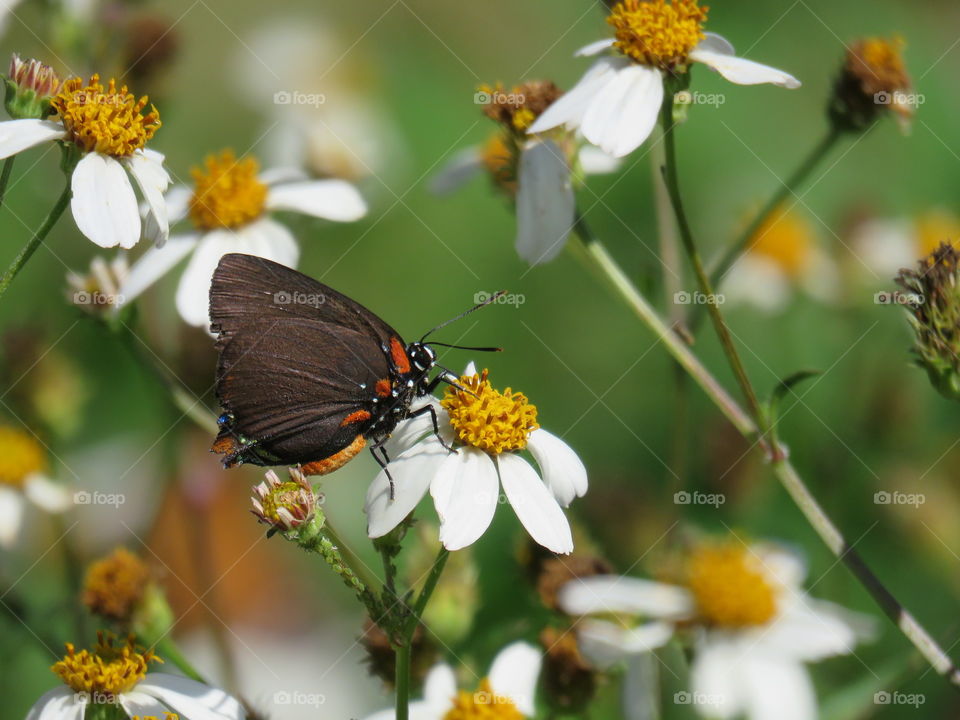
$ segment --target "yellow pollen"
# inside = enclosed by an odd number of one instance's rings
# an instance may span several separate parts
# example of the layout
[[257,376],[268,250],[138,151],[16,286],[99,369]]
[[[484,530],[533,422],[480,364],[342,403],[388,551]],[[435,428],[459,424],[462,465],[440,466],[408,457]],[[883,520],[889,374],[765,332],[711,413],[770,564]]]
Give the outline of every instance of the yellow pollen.
[[522,393],[514,393],[509,387],[501,393],[492,388],[488,380],[488,370],[484,369],[480,375],[464,376],[457,381],[464,390],[449,386],[441,403],[448,412],[458,442],[480,449],[494,456],[505,451],[519,451],[525,448],[530,433],[540,427],[536,422],[537,410]]
[[158,112],[153,105],[145,116],[142,112],[149,102],[146,95],[138,100],[130,93],[125,85],[118,90],[113,78],[105,89],[98,75],[92,75],[88,86],[77,76],[64,82],[59,91],[51,100],[51,106],[62,122],[70,140],[87,152],[94,152],[117,157],[124,157],[143,147],[161,126]]
[[515,154],[512,149],[512,139],[509,143],[501,133],[495,133],[484,145],[481,152],[481,161],[496,186],[513,195],[516,189],[516,163]]
[[537,116],[530,108],[520,108],[514,115],[511,122],[514,129],[520,132],[525,132],[534,122]]
[[775,592],[758,561],[744,545],[731,543],[704,546],[692,552],[686,563],[686,582],[695,599],[701,619],[710,625],[729,628],[738,628],[765,624],[773,618],[777,610]]
[[796,213],[780,209],[770,214],[756,232],[749,245],[750,252],[773,261],[791,278],[797,278],[809,267],[814,243],[814,233],[808,222]]
[[703,30],[709,8],[698,6],[697,0],[674,0],[668,4],[666,0],[623,0],[614,7],[606,21],[615,29],[615,46],[626,55],[642,64],[668,69],[685,64],[690,53],[705,36]]
[[221,228],[236,228],[257,219],[264,213],[268,187],[258,179],[259,165],[254,158],[237,159],[232,150],[224,150],[219,156],[209,155],[205,161],[205,169],[195,168],[192,172],[195,188],[189,211],[190,218],[198,228],[206,230]]
[[943,243],[947,242],[956,246],[960,239],[960,218],[947,211],[935,210],[921,214],[915,221],[917,242],[918,246],[916,250],[918,257],[924,257],[929,255]]
[[453,700],[453,707],[443,716],[443,720],[522,720],[523,716],[514,703],[509,697],[499,696],[492,691],[489,679],[485,678],[480,683],[477,691],[472,693],[460,690]]
[[23,431],[7,426],[0,426],[0,479],[0,486],[5,485],[17,488],[22,488],[26,480],[31,474],[41,472],[46,469],[46,455],[40,443],[31,435]]
[[117,694],[128,692],[147,674],[149,662],[163,662],[150,651],[141,653],[135,645],[132,636],[119,646],[115,645],[115,637],[111,634],[99,632],[97,644],[92,651],[84,650],[77,652],[73,644],[66,643],[67,654],[50,668],[64,683],[76,692],[89,694],[101,702],[111,702]]
[[298,482],[286,481],[272,487],[261,501],[264,517],[278,523],[282,522],[277,511],[281,508],[293,511],[303,507],[307,501],[304,488]]
[[138,556],[124,548],[118,548],[108,556],[90,565],[86,573],[82,598],[83,604],[94,614],[118,622],[125,622],[129,621],[143,597],[146,588],[151,579],[150,569]]

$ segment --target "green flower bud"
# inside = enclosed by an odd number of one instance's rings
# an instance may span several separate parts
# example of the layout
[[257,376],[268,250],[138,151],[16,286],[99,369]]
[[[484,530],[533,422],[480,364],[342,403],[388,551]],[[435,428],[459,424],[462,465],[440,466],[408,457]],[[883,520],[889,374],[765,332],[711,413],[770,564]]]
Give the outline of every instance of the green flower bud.
[[8,113],[13,119],[42,119],[50,114],[50,99],[60,90],[61,80],[52,68],[34,59],[24,61],[15,53],[12,57],[8,75],[5,79],[5,106]]

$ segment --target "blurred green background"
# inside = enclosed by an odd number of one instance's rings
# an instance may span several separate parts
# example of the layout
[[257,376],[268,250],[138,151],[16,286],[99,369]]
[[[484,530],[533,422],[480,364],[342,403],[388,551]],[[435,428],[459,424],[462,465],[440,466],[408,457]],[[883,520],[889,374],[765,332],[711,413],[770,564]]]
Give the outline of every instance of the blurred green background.
[[[491,307],[443,331],[444,341],[503,346],[505,353],[483,358],[497,385],[523,390],[539,408],[540,423],[577,448],[590,472],[591,490],[569,510],[582,533],[622,571],[643,555],[640,572],[687,526],[786,541],[807,554],[813,594],[878,616],[878,637],[852,655],[813,668],[826,717],[955,717],[960,707],[956,692],[919,663],[908,664],[911,648],[821,543],[768,472],[694,386],[688,389],[688,422],[678,425],[675,374],[666,353],[606,288],[569,255],[530,271],[513,252],[513,212],[483,177],[447,198],[431,195],[428,180],[458,149],[483,142],[495,128],[472,101],[478,83],[548,78],[569,89],[586,66],[572,51],[607,34],[602,5],[588,0],[342,3],[187,0],[107,6],[95,22],[99,34],[57,29],[57,5],[25,0],[0,42],[3,51],[37,56],[64,71],[90,72],[90,51],[117,68],[129,18],[152,17],[170,27],[175,46],[132,92],[151,92],[164,124],[153,143],[181,181],[206,153],[229,146],[270,166],[276,147],[276,91],[324,92],[323,114],[357,105],[377,137],[350,162],[372,210],[366,219],[350,226],[286,217],[302,244],[301,269],[366,304],[410,339],[472,304],[476,293],[504,288],[523,297],[522,304]],[[960,409],[939,397],[909,362],[910,335],[902,310],[873,304],[873,292],[893,283],[855,277],[849,239],[850,222],[863,214],[911,218],[932,208],[956,209],[960,162],[957,134],[960,6],[951,2],[775,0],[715,3],[708,24],[750,58],[789,70],[804,82],[800,90],[734,86],[698,67],[693,88],[727,98],[721,107],[695,107],[679,133],[680,171],[689,211],[707,257],[714,257],[826,130],[824,106],[847,42],[865,35],[903,35],[908,67],[924,102],[907,137],[890,121],[840,145],[816,173],[796,208],[844,271],[841,301],[822,304],[799,293],[786,311],[772,315],[747,307],[726,308],[752,378],[764,394],[796,369],[817,368],[825,375],[802,386],[780,425],[796,464],[819,499],[892,591],[948,649],[960,641],[960,528],[956,470],[960,456]],[[47,670],[60,643],[73,638],[62,563],[84,563],[121,543],[157,564],[184,620],[175,634],[215,678],[228,674],[210,648],[225,641],[249,698],[277,717],[360,717],[390,700],[362,666],[361,613],[348,592],[315,560],[264,534],[245,510],[257,468],[222,473],[204,434],[170,404],[163,386],[124,343],[67,301],[66,270],[83,271],[98,251],[66,216],[0,303],[6,388],[1,394],[4,423],[25,423],[45,438],[56,478],[75,487],[125,493],[124,506],[80,508],[57,529],[36,512],[17,548],[0,553],[0,593],[28,625],[6,616],[0,624],[0,715],[17,719],[55,679]],[[473,549],[480,585],[479,611],[467,640],[450,646],[480,674],[503,642],[537,634],[536,593],[524,579],[522,532],[513,514],[501,507],[492,530]],[[649,144],[615,174],[591,179],[580,200],[595,231],[666,314]],[[140,300],[135,333],[212,409],[213,354],[207,334],[183,326],[173,308],[178,270]],[[10,260],[53,203],[60,184],[56,153],[35,149],[19,159],[0,220],[0,262]],[[374,565],[364,534],[363,495],[377,467],[366,455],[323,481],[327,509],[351,543]],[[273,691],[323,692],[323,708],[270,707]],[[714,339],[704,331],[694,349],[732,390],[733,384]],[[874,705],[872,695],[881,689],[924,694],[922,708]],[[723,507],[675,505],[676,490],[725,493]],[[881,490],[925,494],[920,506],[875,504],[873,494]],[[603,686],[600,717],[617,717],[615,683]],[[457,369],[472,358],[464,351],[448,351],[443,362]],[[66,559],[53,542],[66,530]]]

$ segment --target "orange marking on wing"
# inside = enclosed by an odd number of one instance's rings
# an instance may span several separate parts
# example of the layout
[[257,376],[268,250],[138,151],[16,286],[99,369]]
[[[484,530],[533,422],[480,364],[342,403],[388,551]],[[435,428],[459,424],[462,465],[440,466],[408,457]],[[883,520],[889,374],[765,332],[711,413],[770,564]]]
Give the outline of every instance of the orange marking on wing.
[[350,414],[341,422],[340,426],[344,427],[350,424],[366,421],[371,418],[371,413],[365,410],[359,410]]
[[357,455],[366,445],[366,440],[363,436],[358,434],[354,440],[349,446],[327,458],[311,462],[304,465],[299,469],[306,475],[324,475],[334,471],[343,466]]
[[239,448],[239,444],[235,438],[228,435],[219,435],[216,439],[211,447],[211,451],[220,454],[230,454],[234,452]]
[[375,387],[375,393],[380,397],[389,397],[392,391],[392,384],[390,380],[386,379],[377,380]]
[[401,374],[405,374],[410,372],[411,368],[405,348],[397,337],[390,338],[390,350],[393,363],[397,371]]

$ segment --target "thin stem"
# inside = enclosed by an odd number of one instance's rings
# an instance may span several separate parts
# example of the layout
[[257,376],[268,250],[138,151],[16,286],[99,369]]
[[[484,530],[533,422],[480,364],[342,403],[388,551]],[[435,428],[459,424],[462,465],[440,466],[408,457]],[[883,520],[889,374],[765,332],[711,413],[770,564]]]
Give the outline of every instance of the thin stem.
[[59,544],[61,549],[64,575],[67,589],[67,593],[73,613],[73,630],[75,638],[82,639],[86,637],[86,618],[83,604],[79,601],[83,590],[83,573],[84,563],[78,553],[76,545],[65,537],[68,531],[63,516],[53,512],[50,516],[55,534],[61,538]]
[[372,592],[380,584],[363,561],[350,548],[342,539],[331,523],[330,517],[325,512],[325,521],[321,532],[329,538],[342,557],[343,563],[350,568],[351,572]]
[[68,181],[61,195],[43,223],[30,240],[21,250],[0,279],[0,298],[4,295],[10,284],[36,250],[40,246],[69,204],[71,197],[71,188]]
[[161,659],[170,661],[188,677],[199,682],[206,684],[206,680],[194,667],[184,655],[174,640],[168,636],[166,636],[158,641],[156,646],[157,652]]
[[411,645],[408,641],[395,649],[395,712],[396,720],[409,720],[410,664],[411,654]]
[[5,159],[1,170],[0,171],[0,207],[2,207],[5,197],[10,177],[12,172],[15,157],[15,154]]
[[747,402],[748,408],[761,427],[765,424],[764,416],[755,392],[746,372],[720,310],[712,285],[704,267],[683,206],[679,185],[676,157],[673,112],[673,93],[667,92],[661,111],[661,120],[664,136],[665,159],[664,174],[667,189],[676,218],[682,242],[692,266],[719,339],[734,374]]
[[429,600],[435,589],[449,557],[449,552],[446,548],[441,547],[422,589],[413,606],[411,616],[406,627],[408,639],[412,637]]

